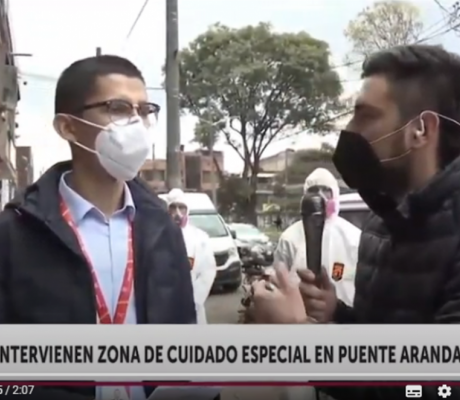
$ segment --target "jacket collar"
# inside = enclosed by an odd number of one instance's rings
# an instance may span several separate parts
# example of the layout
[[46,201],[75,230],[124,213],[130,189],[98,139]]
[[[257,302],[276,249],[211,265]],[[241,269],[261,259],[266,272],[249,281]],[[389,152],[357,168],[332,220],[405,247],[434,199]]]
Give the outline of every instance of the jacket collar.
[[[5,207],[15,209],[29,214],[42,221],[53,221],[57,218],[61,218],[59,206],[59,186],[62,175],[71,170],[72,166],[70,161],[57,163],[44,173],[35,183],[28,187],[24,193],[18,196],[9,203]],[[130,196],[129,202],[134,204],[137,209],[152,212],[161,216],[161,220],[165,220],[169,217],[160,200],[140,179],[136,178],[126,183],[129,190]]]
[[[81,251],[78,248],[78,244],[71,233],[70,229],[61,216],[60,207],[59,184],[61,177],[65,172],[70,171],[72,166],[70,160],[56,164],[49,169],[33,184],[26,189],[25,193],[16,197],[5,207],[8,209],[13,209],[20,214],[25,214],[32,217],[36,220],[47,226],[63,241],[70,247],[81,255]],[[134,220],[134,225],[135,229],[144,231],[148,228],[150,232],[150,243],[158,236],[166,225],[172,222],[168,214],[157,195],[152,192],[140,179],[137,178],[127,183],[134,204],[136,208],[136,214]]]
[[404,205],[408,210],[411,215],[428,215],[434,212],[436,212],[447,199],[452,197],[453,193],[460,191],[460,156],[445,168],[436,174],[428,183],[425,187],[418,191],[412,193],[408,196]]

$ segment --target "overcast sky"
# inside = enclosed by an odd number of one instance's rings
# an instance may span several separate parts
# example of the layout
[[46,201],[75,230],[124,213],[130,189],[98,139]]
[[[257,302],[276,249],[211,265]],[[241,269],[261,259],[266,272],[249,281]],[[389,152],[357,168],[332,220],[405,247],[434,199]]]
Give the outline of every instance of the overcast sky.
[[[127,33],[145,0],[10,0],[11,23],[17,52],[32,53],[34,57],[17,59],[27,85],[21,87],[22,99],[20,103],[19,128],[19,144],[33,146],[36,171],[46,168],[58,161],[69,158],[68,145],[57,136],[52,127],[55,79],[63,69],[75,60],[94,54],[97,46],[102,47],[103,52],[124,55],[138,65],[146,78],[149,86],[160,86],[162,79],[161,70],[165,56],[165,0],[150,0],[131,37],[126,41]],[[264,21],[270,22],[278,31],[294,31],[305,30],[315,37],[326,41],[330,44],[335,64],[340,65],[348,47],[343,31],[348,22],[364,7],[374,2],[369,0],[340,1],[335,0],[179,0],[180,45],[184,46],[212,24],[218,22],[234,27],[239,27]],[[428,33],[436,32],[443,15],[433,0],[417,0],[416,4],[421,8]],[[163,112],[155,131],[156,157],[164,157],[166,137],[165,111]],[[193,137],[194,118],[182,118],[182,143],[187,145]],[[225,152],[227,170],[235,171],[241,168],[241,162],[231,149],[220,145]],[[451,33],[435,39],[454,52],[460,42],[460,38]],[[293,145],[299,147],[318,143],[301,136],[296,142],[282,143],[283,146]],[[165,108],[165,97],[162,91],[151,91],[151,99]],[[340,70],[343,79],[356,79],[352,71]],[[347,91],[354,91],[360,83],[355,81],[346,86]],[[268,149],[267,154],[272,154],[280,149],[280,143]],[[446,6],[454,3],[443,0]]]

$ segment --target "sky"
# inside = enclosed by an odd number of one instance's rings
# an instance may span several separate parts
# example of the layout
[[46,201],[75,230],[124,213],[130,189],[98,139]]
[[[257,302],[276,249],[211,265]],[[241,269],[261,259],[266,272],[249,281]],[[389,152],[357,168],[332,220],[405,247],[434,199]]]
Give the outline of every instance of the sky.
[[[75,60],[95,54],[96,47],[101,47],[103,52],[125,56],[135,63],[142,71],[149,87],[160,87],[163,79],[161,70],[165,57],[165,0],[149,0],[145,9],[131,36],[127,39],[128,32],[145,0],[10,0],[9,4],[11,21],[16,53],[32,53],[32,57],[17,57],[22,79],[18,121],[18,145],[32,145],[36,175],[54,163],[70,157],[68,144],[58,137],[52,126],[54,91],[56,80],[62,70]],[[217,22],[236,28],[261,22],[270,22],[276,31],[306,31],[316,38],[327,41],[331,48],[333,65],[341,65],[349,46],[343,32],[346,26],[363,8],[373,4],[371,0],[340,1],[334,0],[179,0],[179,29],[180,47],[184,47],[212,24]],[[166,108],[164,91],[152,89],[149,93],[151,100],[161,105],[163,110],[154,131],[155,155],[158,159],[166,156]],[[428,34],[436,32],[444,16],[433,0],[417,0]],[[267,149],[266,155],[273,154],[286,147],[299,148],[318,146],[322,140],[302,134],[294,139],[275,143]],[[243,165],[234,151],[220,142],[215,148],[225,151],[225,169],[236,173]],[[192,150],[193,128],[197,119],[185,116],[181,121],[182,143]],[[345,92],[351,94],[359,88],[356,71],[345,68],[338,68],[341,79],[351,81],[345,85]],[[435,43],[440,43],[450,50],[455,51],[460,40],[453,32],[436,38]],[[453,1],[443,0],[443,5],[450,6]]]

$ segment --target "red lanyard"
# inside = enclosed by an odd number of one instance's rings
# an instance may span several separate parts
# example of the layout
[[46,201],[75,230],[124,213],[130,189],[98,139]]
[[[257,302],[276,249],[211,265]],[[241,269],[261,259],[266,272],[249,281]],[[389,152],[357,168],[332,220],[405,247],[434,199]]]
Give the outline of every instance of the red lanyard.
[[61,198],[61,210],[62,216],[74,232],[91,271],[96,299],[98,319],[100,324],[123,324],[126,318],[129,302],[133,288],[134,266],[132,224],[129,224],[128,239],[128,254],[126,267],[122,285],[117,304],[113,320],[112,319],[101,289],[93,266],[90,258],[84,246],[82,239],[74,222],[71,217],[70,210],[63,200]]

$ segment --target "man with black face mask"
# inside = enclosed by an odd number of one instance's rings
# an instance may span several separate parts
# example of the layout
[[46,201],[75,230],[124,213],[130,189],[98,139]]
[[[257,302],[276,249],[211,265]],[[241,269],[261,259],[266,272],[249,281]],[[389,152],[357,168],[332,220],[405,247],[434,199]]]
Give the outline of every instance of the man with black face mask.
[[[341,132],[333,160],[346,183],[357,190],[374,214],[364,226],[361,238],[355,282],[355,296],[353,306],[349,307],[337,299],[334,285],[328,284],[328,276],[321,277],[322,286],[318,287],[312,272],[308,270],[299,271],[301,292],[307,313],[320,323],[363,324],[423,324],[460,323],[460,75],[460,58],[438,46],[412,45],[397,47],[374,54],[363,65],[363,85],[355,103],[354,114],[345,131]],[[389,400],[405,398],[404,387],[336,387],[323,390],[338,400],[353,399],[357,400],[372,399]],[[425,387],[423,399],[437,399],[438,395],[435,387]],[[281,312],[276,309],[277,317],[270,319],[286,322],[291,306]],[[269,294],[259,290],[255,303],[268,304]],[[450,399],[460,399],[460,391],[453,386]]]

